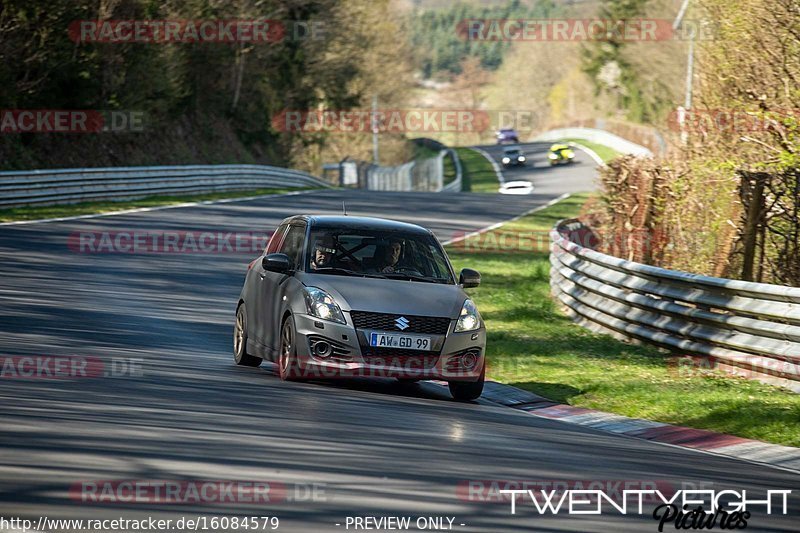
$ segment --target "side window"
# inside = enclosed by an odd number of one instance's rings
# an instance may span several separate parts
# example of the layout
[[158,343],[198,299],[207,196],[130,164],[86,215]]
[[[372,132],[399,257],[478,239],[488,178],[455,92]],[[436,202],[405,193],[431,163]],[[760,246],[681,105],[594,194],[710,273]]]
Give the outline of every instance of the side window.
[[289,227],[280,249],[280,252],[286,254],[290,259],[292,263],[292,268],[299,268],[302,257],[303,247],[305,239],[305,226],[300,226],[294,225]]
[[281,241],[281,238],[285,232],[287,225],[280,225],[275,231],[272,235],[267,246],[265,250],[265,254],[268,254],[276,252]]

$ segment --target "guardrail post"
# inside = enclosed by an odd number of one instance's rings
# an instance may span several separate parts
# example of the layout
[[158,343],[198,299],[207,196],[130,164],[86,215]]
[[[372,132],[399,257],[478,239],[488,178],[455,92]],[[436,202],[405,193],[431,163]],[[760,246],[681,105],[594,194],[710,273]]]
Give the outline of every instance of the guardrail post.
[[743,230],[743,261],[741,279],[747,281],[754,281],[753,273],[759,232],[765,214],[764,203],[764,188],[770,176],[764,172],[754,172],[740,171],[741,181],[741,198],[745,208],[745,222]]

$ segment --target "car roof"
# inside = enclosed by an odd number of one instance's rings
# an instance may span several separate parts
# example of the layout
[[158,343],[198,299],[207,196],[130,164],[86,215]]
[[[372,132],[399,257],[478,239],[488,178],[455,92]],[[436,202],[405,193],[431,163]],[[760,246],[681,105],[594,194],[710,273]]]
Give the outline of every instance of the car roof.
[[520,147],[518,146],[513,146],[509,147],[505,147],[504,149],[504,152],[509,152],[520,151]]
[[335,229],[364,229],[390,231],[404,231],[416,233],[431,233],[428,229],[417,225],[393,220],[375,217],[350,216],[344,215],[297,215],[292,217],[287,218],[283,223],[288,223],[301,220],[307,222],[312,228]]

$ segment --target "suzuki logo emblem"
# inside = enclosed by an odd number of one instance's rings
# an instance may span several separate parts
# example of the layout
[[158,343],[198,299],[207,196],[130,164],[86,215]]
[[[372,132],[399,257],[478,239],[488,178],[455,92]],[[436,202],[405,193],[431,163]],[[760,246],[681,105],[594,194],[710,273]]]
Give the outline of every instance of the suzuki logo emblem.
[[395,320],[395,324],[399,330],[404,330],[408,328],[410,324],[408,320],[405,317],[401,316]]

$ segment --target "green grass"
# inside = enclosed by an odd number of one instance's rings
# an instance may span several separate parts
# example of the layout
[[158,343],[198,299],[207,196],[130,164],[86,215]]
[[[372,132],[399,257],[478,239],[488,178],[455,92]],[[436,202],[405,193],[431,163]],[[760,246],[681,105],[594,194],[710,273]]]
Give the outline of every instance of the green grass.
[[446,156],[443,160],[443,184],[446,185],[450,183],[455,179],[456,175],[456,170],[454,162],[452,157]]
[[135,200],[87,202],[73,204],[46,206],[30,206],[4,209],[0,209],[0,222],[32,220],[104,213],[137,208],[164,206],[189,202],[210,201],[223,199],[286,193],[294,191],[307,190],[311,188],[264,188],[260,189],[174,196],[151,196]]
[[461,147],[455,149],[462,163],[463,177],[463,185],[462,190],[468,192],[497,193],[499,188],[499,183],[493,167],[489,161],[480,153],[470,148]]
[[622,154],[607,146],[588,141],[581,139],[567,139],[562,142],[574,142],[584,146],[594,151],[606,163],[618,157]]
[[[560,219],[576,216],[589,195],[576,195],[543,210],[510,223],[475,241],[450,246],[447,251],[457,269],[468,267],[480,270],[483,279],[481,287],[470,290],[486,322],[488,331],[488,373],[493,379],[522,388],[563,403],[636,417],[716,431],[785,445],[800,446],[800,395],[756,382],[728,376],[717,371],[680,375],[669,365],[664,355],[653,348],[626,344],[608,336],[595,334],[571,322],[556,306],[550,295],[546,232]],[[473,252],[474,247],[484,248],[503,232],[514,235],[521,231],[541,235],[538,246],[526,245],[524,250]]]

